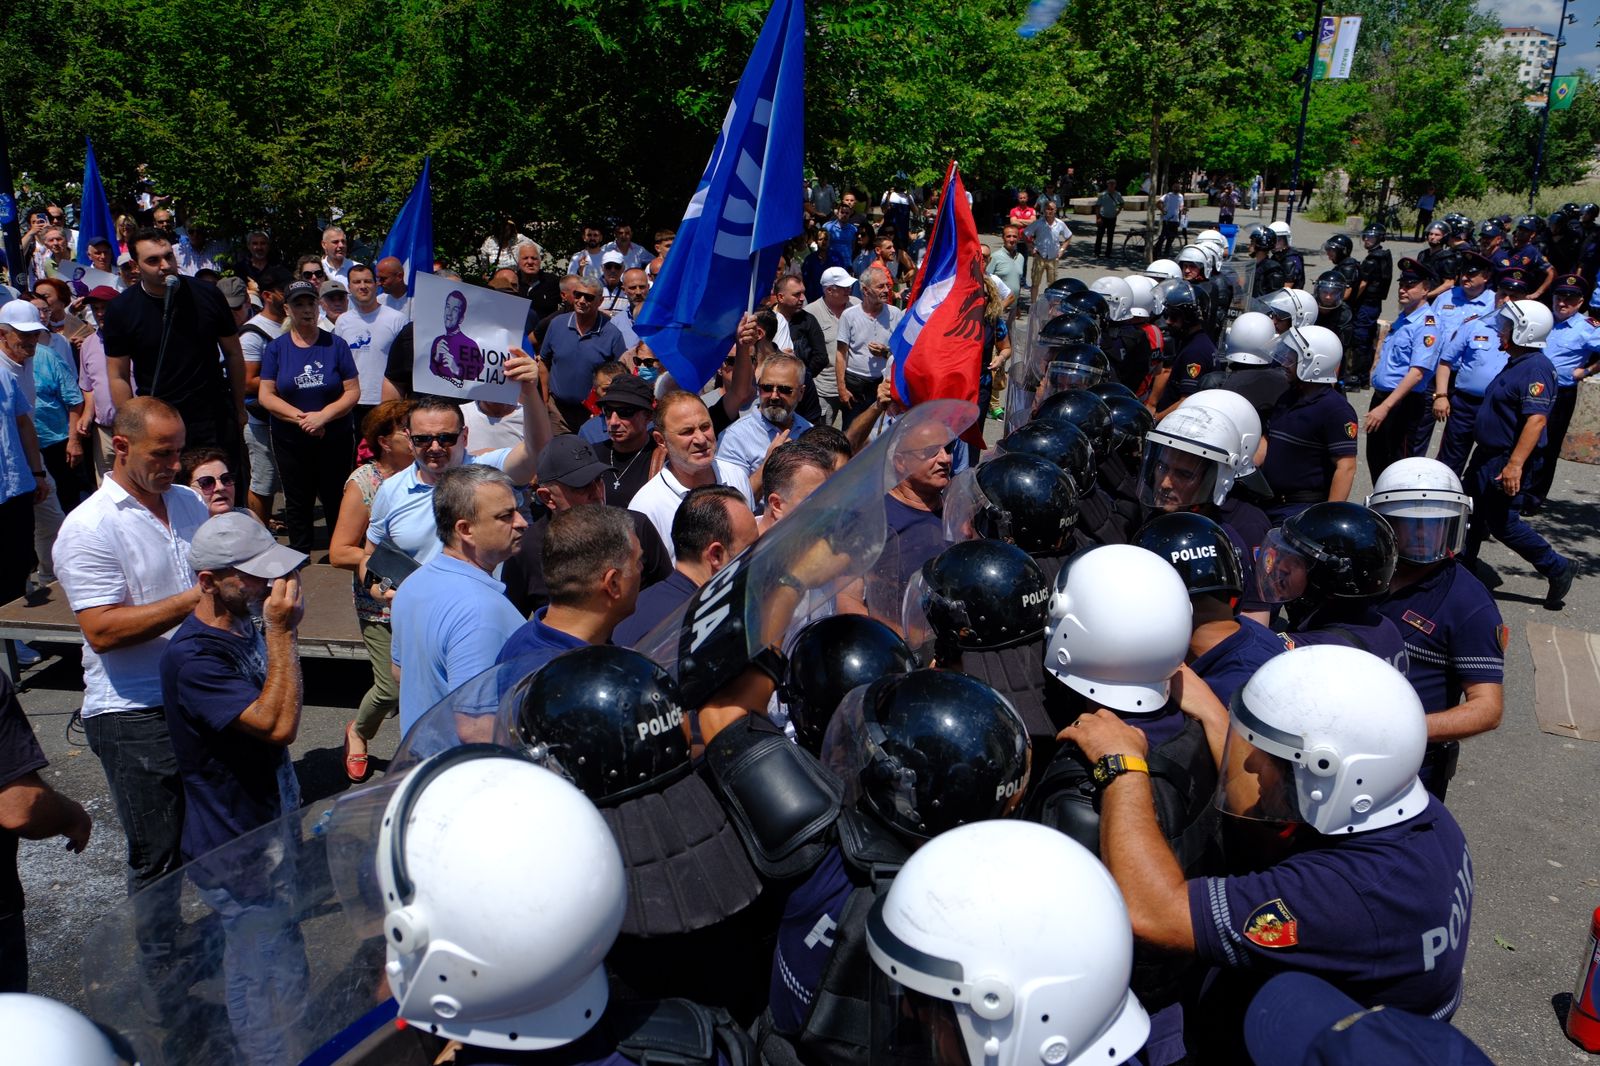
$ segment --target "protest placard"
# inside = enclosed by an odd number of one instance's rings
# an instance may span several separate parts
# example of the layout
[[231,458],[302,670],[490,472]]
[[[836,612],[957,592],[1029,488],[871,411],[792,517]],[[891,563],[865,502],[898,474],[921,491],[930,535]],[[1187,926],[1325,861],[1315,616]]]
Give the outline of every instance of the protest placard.
[[530,304],[527,299],[419,271],[411,306],[415,343],[414,391],[464,399],[517,403],[521,386],[505,377],[504,365],[513,348],[527,350],[523,332]]

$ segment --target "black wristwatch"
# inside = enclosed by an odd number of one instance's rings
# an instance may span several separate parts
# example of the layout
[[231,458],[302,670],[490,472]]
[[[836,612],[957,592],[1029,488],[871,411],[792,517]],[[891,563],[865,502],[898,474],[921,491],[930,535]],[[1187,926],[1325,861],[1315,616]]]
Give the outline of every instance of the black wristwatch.
[[1119,776],[1128,772],[1136,772],[1149,773],[1148,765],[1145,760],[1136,756],[1115,754],[1103,756],[1092,767],[1092,776],[1097,786],[1103,789]]

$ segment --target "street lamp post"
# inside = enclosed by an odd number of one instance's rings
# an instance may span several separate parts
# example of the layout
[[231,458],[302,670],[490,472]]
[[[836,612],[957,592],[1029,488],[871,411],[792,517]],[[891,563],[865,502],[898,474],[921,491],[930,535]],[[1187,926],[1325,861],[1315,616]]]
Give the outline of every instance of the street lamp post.
[[1297,134],[1296,150],[1291,181],[1291,191],[1285,217],[1286,223],[1291,223],[1299,192],[1302,157],[1315,64],[1325,0],[1318,0],[1311,35],[1304,75],[1301,111]]
[[1569,22],[1576,22],[1576,16],[1567,13],[1570,0],[1563,0],[1554,50],[1549,65],[1548,77],[1545,83],[1545,103],[1541,119],[1539,140],[1533,165],[1528,205],[1531,214],[1538,191],[1549,126],[1554,81],[1558,68],[1559,55],[1564,39],[1564,32]]

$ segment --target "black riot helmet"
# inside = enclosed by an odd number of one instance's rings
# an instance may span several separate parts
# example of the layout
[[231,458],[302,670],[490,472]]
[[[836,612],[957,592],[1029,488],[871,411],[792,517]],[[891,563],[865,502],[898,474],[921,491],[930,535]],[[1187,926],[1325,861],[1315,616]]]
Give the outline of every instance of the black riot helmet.
[[[1085,389],[1106,379],[1111,373],[1110,360],[1097,344],[1076,340],[1046,348],[1048,381],[1051,391]],[[1051,340],[1046,335],[1051,333],[1051,327],[1068,319],[1083,320],[1084,315],[1059,316],[1040,331],[1040,345],[1051,345]]]
[[691,771],[690,747],[681,727],[683,712],[673,680],[659,665],[637,651],[606,645],[579,648],[552,659],[531,678],[521,693],[516,728],[519,738],[541,763],[564,775],[600,807],[612,806],[635,795],[657,791]]
[[1064,307],[1080,311],[1091,316],[1103,330],[1111,323],[1110,306],[1104,295],[1086,289],[1083,291],[1074,293],[1068,296],[1063,302]]
[[1098,344],[1102,332],[1100,325],[1093,316],[1080,311],[1068,308],[1045,324],[1039,331],[1037,341],[1040,345],[1053,347],[1073,343]]
[[1097,467],[1092,443],[1087,434],[1076,426],[1064,421],[1044,421],[1036,419],[1021,426],[999,442],[1000,451],[1039,455],[1055,464],[1066,473],[1080,498],[1093,491]]
[[1260,224],[1251,227],[1248,236],[1249,245],[1252,250],[1270,251],[1274,248],[1277,238],[1275,233],[1266,226]]
[[1398,560],[1397,541],[1391,528],[1381,515],[1357,504],[1346,502],[1321,502],[1313,505],[1269,532],[1260,549],[1256,572],[1258,590],[1264,603],[1287,603],[1307,596],[1316,599],[1373,597],[1387,592]]
[[1021,547],[994,539],[962,541],[949,546],[939,555],[925,563],[908,588],[904,606],[904,628],[914,647],[932,639],[937,659],[948,661],[958,657],[961,651],[1003,648],[1038,636],[1046,626],[1050,587],[1040,567]]
[[1137,399],[1136,394],[1128,386],[1117,380],[1111,379],[1092,386],[1087,390],[1109,402],[1112,396],[1121,396],[1132,399]]
[[1337,262],[1349,257],[1353,254],[1353,242],[1349,236],[1341,233],[1336,233],[1328,238],[1323,245],[1324,250]]
[[1111,416],[1112,434],[1112,448],[1131,461],[1137,462],[1142,454],[1145,438],[1155,424],[1154,416],[1144,404],[1133,396],[1114,395],[1104,398]]
[[819,754],[826,729],[841,701],[852,689],[890,675],[907,673],[917,667],[911,648],[889,625],[863,615],[839,614],[815,620],[800,631],[790,649],[787,675],[779,695],[786,705],[800,745],[815,754]]
[[1362,232],[1362,236],[1364,240],[1371,239],[1375,244],[1380,244],[1387,239],[1387,232],[1384,226],[1375,223],[1367,226]]
[[973,531],[980,537],[1004,540],[1030,554],[1055,553],[1063,548],[1078,517],[1076,485],[1060,467],[1042,456],[1007,452],[995,456],[976,468],[975,483],[987,505],[974,510]]
[[1208,290],[1181,279],[1173,279],[1160,283],[1157,288],[1164,305],[1163,314],[1169,325],[1185,328],[1207,321],[1210,314]]
[[1474,221],[1465,215],[1456,215],[1451,218],[1452,238],[1464,240],[1471,240],[1476,228]]
[[1078,390],[1057,393],[1046,398],[1035,413],[1035,420],[1064,422],[1078,427],[1088,435],[1097,455],[1103,455],[1112,443],[1110,413],[1103,400],[1091,393]]
[[1136,533],[1130,542],[1165,558],[1178,572],[1191,596],[1210,595],[1225,599],[1236,599],[1243,594],[1242,569],[1237,551],[1222,527],[1210,518],[1193,512],[1180,511],[1158,515]]
[[1057,293],[1064,296],[1089,290],[1087,284],[1077,278],[1069,277],[1059,277],[1045,288],[1044,293]]
[[844,783],[846,803],[879,819],[903,837],[919,842],[966,823],[1002,817],[1019,807],[1028,777],[1031,749],[1024,720],[1006,699],[982,682],[954,671],[927,669],[877,680],[850,693],[827,731],[821,759]]
[[1323,273],[1316,278],[1313,292],[1316,303],[1322,310],[1331,310],[1343,303],[1347,285],[1345,277],[1335,271],[1330,270]]

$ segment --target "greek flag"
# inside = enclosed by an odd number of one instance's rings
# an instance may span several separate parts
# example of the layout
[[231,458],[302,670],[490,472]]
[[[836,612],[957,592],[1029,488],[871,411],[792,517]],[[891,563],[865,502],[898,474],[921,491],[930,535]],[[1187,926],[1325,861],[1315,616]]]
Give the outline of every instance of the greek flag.
[[673,245],[633,327],[681,386],[696,390],[709,380],[732,346],[739,318],[772,282],[782,244],[803,228],[803,99],[804,21],[802,0],[775,0],[728,109],[705,170],[689,203]]
[[394,256],[404,263],[408,297],[415,295],[415,276],[417,271],[432,273],[434,261],[434,247],[432,227],[432,204],[430,175],[431,157],[425,157],[423,170],[407,199],[402,206],[379,252],[379,259]]

